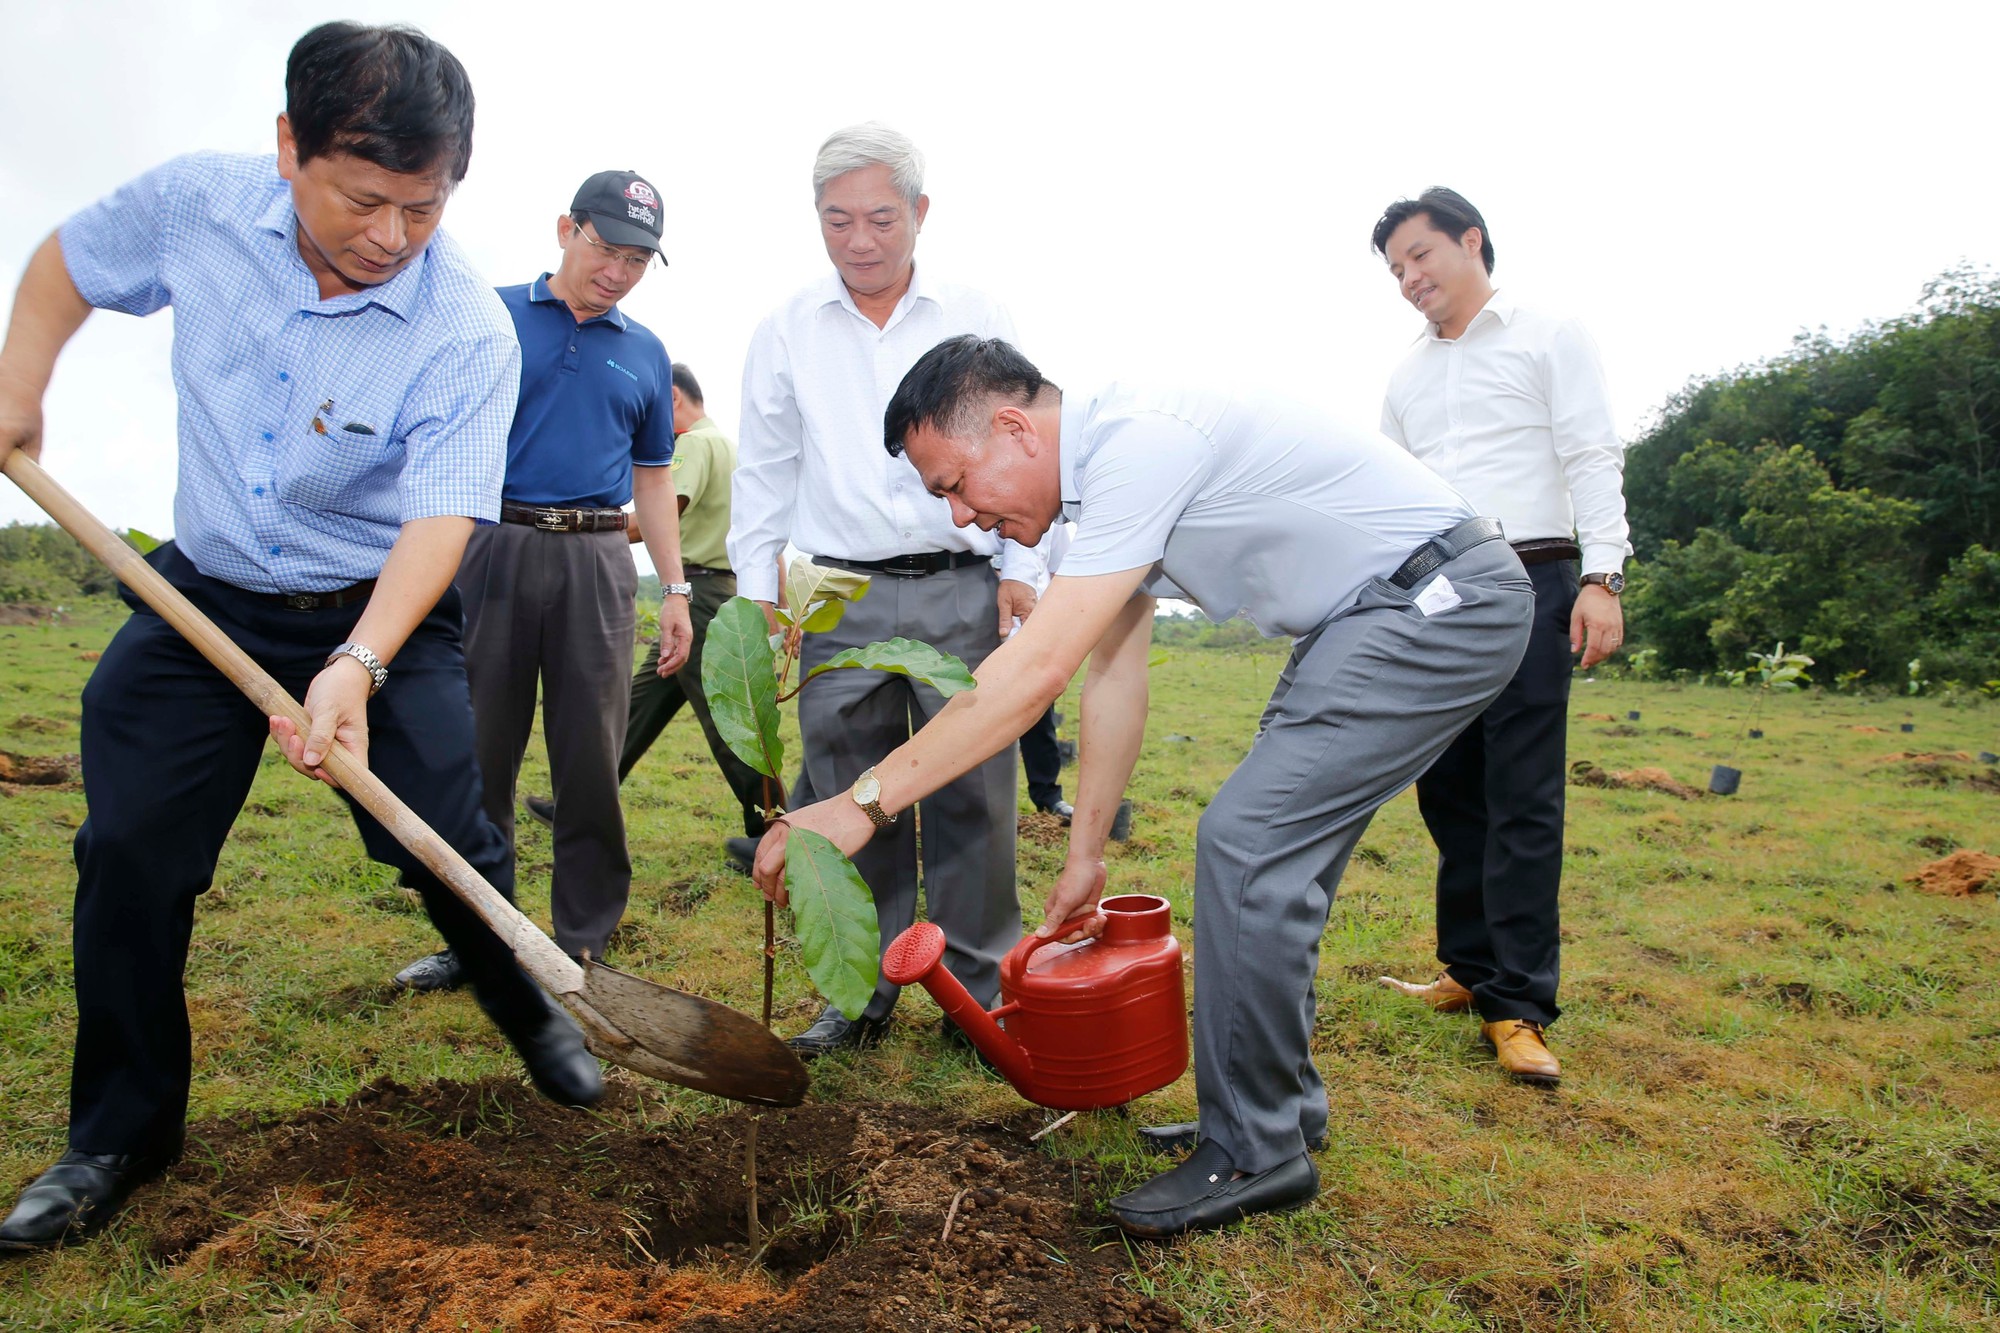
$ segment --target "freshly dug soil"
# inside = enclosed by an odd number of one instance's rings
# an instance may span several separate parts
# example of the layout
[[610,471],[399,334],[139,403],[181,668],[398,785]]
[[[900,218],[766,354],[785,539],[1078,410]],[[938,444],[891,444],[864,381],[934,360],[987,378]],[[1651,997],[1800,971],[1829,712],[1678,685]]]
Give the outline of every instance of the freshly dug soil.
[[[247,1117],[195,1126],[188,1155],[161,1187],[146,1191],[127,1225],[150,1230],[152,1258],[166,1264],[289,1278],[335,1294],[342,1315],[366,1333],[478,1328],[553,1333],[624,1325],[718,1333],[1005,1330],[1159,1330],[1179,1327],[1178,1314],[1124,1286],[1124,1249],[1100,1219],[1094,1166],[1049,1157],[1027,1140],[1041,1119],[1030,1111],[1003,1120],[961,1121],[944,1112],[891,1104],[812,1105],[761,1113],[758,1163],[766,1245],[759,1265],[746,1255],[742,1147],[749,1111],[666,1124],[627,1087],[617,1087],[595,1115],[563,1110],[511,1080],[406,1088],[382,1079],[344,1103],[269,1122]],[[949,1240],[939,1239],[956,1200]]]
[[22,755],[0,749],[0,782],[24,785],[56,785],[76,781],[80,774],[80,756],[75,754],[40,756]]
[[1947,897],[1964,898],[1983,892],[2000,892],[2000,857],[1976,851],[1963,850],[1929,863],[1908,877],[1908,881],[1922,891]]
[[1699,790],[1681,783],[1664,770],[1656,767],[1643,767],[1626,771],[1605,770],[1588,760],[1579,760],[1571,765],[1569,780],[1571,785],[1616,789],[1650,790],[1685,800],[1695,799],[1703,795]]

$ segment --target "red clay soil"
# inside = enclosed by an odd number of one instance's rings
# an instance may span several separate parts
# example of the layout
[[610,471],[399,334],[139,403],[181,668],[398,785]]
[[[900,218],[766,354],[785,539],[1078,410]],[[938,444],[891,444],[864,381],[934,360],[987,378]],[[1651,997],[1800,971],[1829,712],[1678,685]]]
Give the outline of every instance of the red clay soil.
[[1986,853],[1966,850],[1957,852],[1926,865],[1907,878],[1921,891],[1947,897],[1966,898],[1984,892],[1989,893],[2000,892],[2000,858]]
[[[343,1317],[365,1333],[420,1333],[469,1327],[551,1333],[625,1326],[707,1333],[908,1333],[983,1330],[1161,1330],[1179,1327],[1179,1314],[1126,1287],[1123,1247],[1102,1221],[1095,1167],[1054,1158],[1027,1140],[1042,1119],[1029,1110],[1002,1120],[961,1121],[944,1112],[889,1104],[814,1105],[760,1113],[759,1176],[767,1244],[758,1266],[745,1254],[742,1146],[748,1111],[667,1124],[622,1086],[594,1116],[563,1110],[510,1080],[406,1088],[383,1079],[344,1104],[265,1122],[246,1117],[196,1126],[187,1156],[163,1185],[145,1192],[124,1225],[149,1231],[152,1258],[169,1267],[301,1281],[335,1297]],[[956,1199],[950,1239],[939,1239]]]
[[39,756],[23,755],[0,749],[0,782],[23,785],[52,786],[77,781],[80,771],[80,756],[75,754]]

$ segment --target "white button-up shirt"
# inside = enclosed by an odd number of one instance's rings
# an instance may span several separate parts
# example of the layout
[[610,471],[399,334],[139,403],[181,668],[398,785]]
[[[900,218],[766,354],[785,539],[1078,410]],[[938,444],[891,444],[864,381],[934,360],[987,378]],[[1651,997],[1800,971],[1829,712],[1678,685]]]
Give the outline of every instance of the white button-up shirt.
[[1579,542],[1584,573],[1619,571],[1630,550],[1622,485],[1623,445],[1616,432],[1595,344],[1579,323],[1518,306],[1497,290],[1458,339],[1443,339],[1432,323],[1391,378],[1383,409],[1382,431],[1440,474],[1483,514],[1500,520],[1510,541],[1573,537]]
[[769,315],[755,333],[746,356],[738,467],[734,475],[728,549],[741,596],[775,602],[778,590],[776,561],[787,540],[811,554],[871,561],[938,551],[971,552],[1000,558],[1000,576],[1036,586],[1046,564],[1036,551],[977,529],[954,527],[947,502],[928,493],[914,465],[885,451],[883,429],[885,409],[906,372],[933,346],[960,333],[1014,340],[1011,321],[1001,306],[967,287],[927,283],[921,269],[881,329],[858,310],[837,271],[804,289]]

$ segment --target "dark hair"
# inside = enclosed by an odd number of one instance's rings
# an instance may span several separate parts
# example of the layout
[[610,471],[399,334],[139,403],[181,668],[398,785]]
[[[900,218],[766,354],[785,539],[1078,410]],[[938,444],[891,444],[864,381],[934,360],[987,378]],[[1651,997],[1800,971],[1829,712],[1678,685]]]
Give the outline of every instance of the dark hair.
[[686,363],[674,362],[671,367],[671,384],[681,391],[683,395],[693,402],[700,404],[705,402],[700,386]]
[[287,113],[300,162],[335,153],[351,154],[393,172],[408,174],[443,173],[454,186],[465,178],[471,154],[475,99],[465,68],[446,48],[413,28],[336,21],[317,26],[299,39],[290,53],[286,71]]
[[971,428],[967,416],[981,407],[996,394],[1022,406],[1034,403],[1044,389],[1056,389],[1015,347],[1001,339],[982,339],[967,333],[940,343],[924,354],[903,378],[885,411],[885,447],[891,456],[901,456],[909,433],[926,423],[949,437]]
[[1386,247],[1393,233],[1405,222],[1418,215],[1427,216],[1434,227],[1448,235],[1454,242],[1460,241],[1468,228],[1477,227],[1481,233],[1480,253],[1487,273],[1491,275],[1496,261],[1490,230],[1478,209],[1457,192],[1445,187],[1431,187],[1415,199],[1400,200],[1390,205],[1375,225],[1372,235],[1372,249],[1386,257]]

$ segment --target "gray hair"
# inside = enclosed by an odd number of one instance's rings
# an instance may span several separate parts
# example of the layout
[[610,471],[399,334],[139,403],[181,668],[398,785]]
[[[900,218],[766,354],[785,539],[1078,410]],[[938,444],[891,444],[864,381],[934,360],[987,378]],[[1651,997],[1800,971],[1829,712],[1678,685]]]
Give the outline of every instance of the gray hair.
[[815,160],[812,178],[816,205],[829,181],[853,171],[876,165],[889,167],[893,185],[913,210],[922,194],[925,163],[922,154],[908,137],[880,122],[870,121],[837,130],[822,143]]

